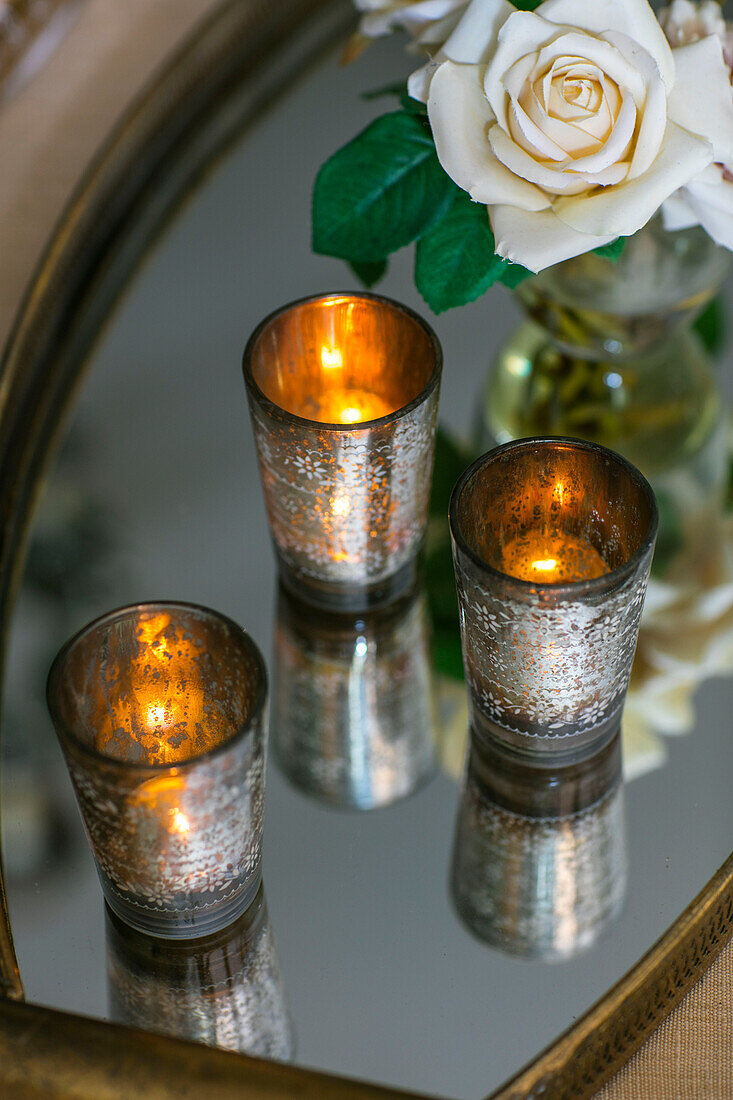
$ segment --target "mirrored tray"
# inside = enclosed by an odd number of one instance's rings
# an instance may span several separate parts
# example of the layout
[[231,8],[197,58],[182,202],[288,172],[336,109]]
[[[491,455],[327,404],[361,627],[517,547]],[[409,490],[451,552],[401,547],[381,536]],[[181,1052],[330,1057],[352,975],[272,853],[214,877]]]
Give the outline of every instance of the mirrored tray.
[[[360,636],[377,660],[414,659],[424,641],[420,607],[408,609],[398,625],[368,624],[337,640],[324,624],[303,622],[280,605],[240,367],[244,339],[263,316],[285,301],[318,291],[357,286],[346,267],[310,253],[309,207],[312,182],[320,162],[374,116],[360,92],[393,81],[410,67],[399,42],[388,42],[344,70],[331,51],[213,165],[147,256],[93,348],[33,521],[27,563],[10,631],[3,726],[4,831],[10,911],[27,1000],[82,1014],[160,1027],[170,1006],[129,990],[147,952],[105,918],[101,894],[44,701],[45,673],[56,650],[79,626],[115,605],[149,599],[179,599],[210,605],[240,622],[286,675],[324,676],[353,666]],[[285,779],[288,759],[268,763],[264,866],[268,943],[257,942],[275,986],[246,1002],[234,1046],[309,1067],[456,1100],[488,1094],[570,1026],[650,948],[731,853],[731,680],[704,682],[694,699],[695,729],[687,736],[658,743],[652,756],[637,749],[623,789],[588,825],[613,845],[616,870],[614,912],[584,934],[593,887],[541,829],[524,825],[515,841],[480,835],[493,860],[499,843],[516,844],[511,859],[531,861],[536,882],[544,882],[545,925],[562,917],[561,939],[518,955],[519,940],[493,947],[471,933],[451,897],[450,875],[461,789],[465,721],[460,691],[442,688],[436,722],[437,768],[432,778],[393,804],[367,811],[328,806]],[[509,295],[498,289],[470,307],[431,320],[444,347],[441,421],[465,439],[473,430],[489,363],[518,316]],[[363,743],[348,746],[348,802],[370,804],[390,782],[389,758],[378,775],[373,752]],[[399,255],[380,290],[428,315],[411,284],[410,256]],[[576,815],[564,827],[564,844],[583,847]],[[200,1037],[228,1045],[223,1032]],[[723,380],[731,393],[730,362]]]

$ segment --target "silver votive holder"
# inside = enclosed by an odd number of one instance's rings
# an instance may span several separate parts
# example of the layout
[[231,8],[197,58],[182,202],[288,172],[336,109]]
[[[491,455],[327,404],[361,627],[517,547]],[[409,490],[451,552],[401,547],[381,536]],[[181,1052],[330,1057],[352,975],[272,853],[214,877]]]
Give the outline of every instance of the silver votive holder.
[[320,606],[359,609],[391,600],[412,585],[425,533],[430,488],[442,357],[438,341],[427,324],[409,309],[385,298],[367,294],[333,294],[301,300],[274,312],[257,327],[244,350],[244,373],[268,517],[283,583],[300,598]]
[[625,895],[627,869],[619,734],[595,757],[565,768],[533,768],[517,762],[516,757],[494,750],[470,748],[457,821],[451,876],[451,890],[456,911],[474,937],[511,955],[553,961],[567,959],[590,947],[621,911]]
[[271,730],[275,761],[292,785],[332,807],[365,810],[386,806],[413,793],[433,776],[436,766],[435,740],[436,714],[427,611],[423,594],[416,590],[389,606],[358,614],[327,612],[302,604],[281,585],[278,594],[274,652]]
[[113,611],[85,627],[59,652],[48,678],[48,705],[68,766],[106,900],[118,917],[141,931],[168,938],[201,936],[227,925],[251,903],[259,887],[262,844],[267,684],[264,662],[250,637],[228,618],[205,608],[179,603],[145,603]]
[[123,924],[108,907],[106,913],[107,967],[110,1017],[116,1022],[225,1049],[281,1061],[290,1061],[295,1047],[273,932],[261,886],[254,900],[246,912],[224,930],[200,939],[168,941],[147,936]]
[[593,753],[617,731],[630,675],[657,529],[657,510],[653,492],[641,474],[622,457],[600,446],[568,438],[518,440],[489,452],[468,468],[455,487],[449,508],[460,613],[465,674],[468,683],[473,736],[497,741],[523,755]]

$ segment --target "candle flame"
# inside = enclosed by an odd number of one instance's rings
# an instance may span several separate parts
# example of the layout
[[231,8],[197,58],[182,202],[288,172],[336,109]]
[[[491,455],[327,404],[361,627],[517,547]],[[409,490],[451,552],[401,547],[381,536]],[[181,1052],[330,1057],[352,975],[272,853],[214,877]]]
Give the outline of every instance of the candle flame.
[[149,726],[156,727],[162,724],[165,719],[165,707],[158,705],[152,705],[147,708],[147,722]]
[[174,813],[171,831],[175,831],[182,835],[186,834],[190,829],[190,825],[188,817],[184,813],[177,809]]
[[350,500],[348,495],[342,494],[332,498],[330,503],[332,513],[337,516],[347,516],[350,510]]
[[321,360],[323,368],[327,369],[342,368],[342,356],[339,349],[332,349],[324,346],[321,350]]
[[544,559],[535,560],[532,564],[532,569],[539,571],[551,571],[556,569],[557,563],[556,559],[552,558]]
[[341,410],[340,417],[341,422],[345,424],[357,423],[362,420],[362,412],[359,408],[348,406]]

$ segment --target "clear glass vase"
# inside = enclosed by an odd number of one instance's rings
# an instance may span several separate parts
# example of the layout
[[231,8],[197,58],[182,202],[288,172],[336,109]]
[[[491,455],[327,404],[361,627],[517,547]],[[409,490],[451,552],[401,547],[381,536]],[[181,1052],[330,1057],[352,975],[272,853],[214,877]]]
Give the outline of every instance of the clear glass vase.
[[726,417],[709,353],[691,324],[716,294],[730,267],[730,253],[716,245],[700,228],[668,233],[657,218],[629,240],[617,263],[591,253],[559,264],[522,283],[515,292],[528,316],[503,346],[488,379],[481,408],[479,439],[482,449],[527,436],[565,435],[591,440],[622,453],[648,477],[657,493],[661,520],[654,572],[680,582],[691,569],[699,569],[711,543],[711,527],[718,524],[726,482]]

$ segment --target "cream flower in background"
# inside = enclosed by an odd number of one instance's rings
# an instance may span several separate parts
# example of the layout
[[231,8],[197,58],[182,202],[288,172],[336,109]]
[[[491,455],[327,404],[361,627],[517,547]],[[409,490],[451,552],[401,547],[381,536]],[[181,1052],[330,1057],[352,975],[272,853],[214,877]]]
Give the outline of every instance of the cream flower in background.
[[442,44],[455,27],[469,0],[355,0],[356,7],[362,13],[359,25],[359,33],[368,38],[378,37],[399,29],[405,30],[422,45],[428,47]]
[[474,0],[433,61],[410,78],[409,93],[426,101],[438,155],[445,172],[476,201],[487,205],[499,255],[537,271],[642,229],[666,199],[716,161],[733,161],[733,97],[719,37],[713,35],[673,51],[646,0],[547,0],[533,13],[518,11],[505,0]]
[[710,35],[717,35],[724,40],[727,35],[727,26],[719,3],[714,0],[702,0],[698,2],[691,0],[674,0],[669,6],[662,9],[659,14],[660,25],[672,47],[688,45]]
[[[720,245],[733,249],[733,162],[726,160],[710,165],[697,177],[679,190],[665,202],[662,208],[663,223],[668,230],[685,229],[699,224]],[[719,5],[712,0],[695,3],[690,0],[676,0],[660,13],[660,23],[672,46],[693,44],[711,35],[720,39],[725,60],[729,68],[733,67],[733,29],[724,19]]]

